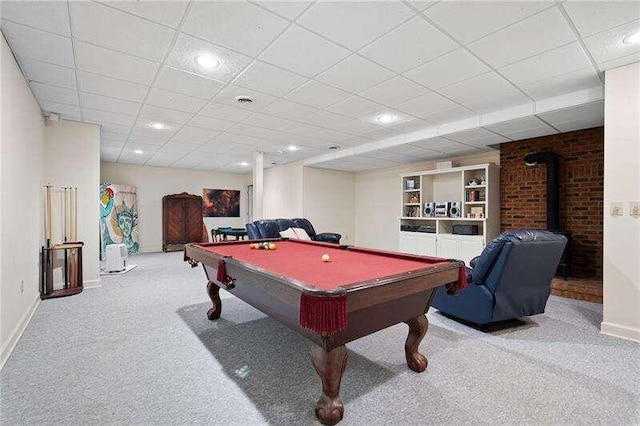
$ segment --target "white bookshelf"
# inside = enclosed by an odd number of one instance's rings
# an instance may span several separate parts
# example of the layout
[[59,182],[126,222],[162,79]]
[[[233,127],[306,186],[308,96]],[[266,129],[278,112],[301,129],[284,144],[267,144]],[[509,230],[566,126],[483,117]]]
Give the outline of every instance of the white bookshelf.
[[[399,251],[429,256],[460,259],[467,263],[481,252],[485,245],[500,233],[499,187],[499,167],[492,163],[477,165],[437,169],[404,174],[400,175],[402,199],[399,220]],[[460,212],[459,217],[452,217],[449,210],[446,216],[429,216],[425,214],[425,203],[439,203],[456,202]],[[454,225],[466,225],[476,225],[478,230],[477,235],[466,235],[454,234]],[[402,226],[413,227],[430,227],[436,232],[401,231]]]

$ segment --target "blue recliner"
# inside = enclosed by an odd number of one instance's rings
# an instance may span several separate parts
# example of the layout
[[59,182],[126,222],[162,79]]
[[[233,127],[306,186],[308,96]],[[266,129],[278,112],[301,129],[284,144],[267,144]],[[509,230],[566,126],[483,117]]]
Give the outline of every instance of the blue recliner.
[[544,230],[523,229],[503,233],[486,246],[481,255],[471,260],[467,273],[467,288],[455,295],[448,295],[443,287],[438,290],[431,305],[446,315],[482,326],[497,322],[543,313],[550,293],[550,284],[557,268],[567,241],[566,237]]
[[324,233],[316,234],[312,224],[308,220],[303,218],[285,219],[265,219],[252,222],[246,224],[247,233],[249,240],[268,238],[280,238],[280,232],[292,227],[304,229],[312,240],[340,244],[341,235],[336,233]]

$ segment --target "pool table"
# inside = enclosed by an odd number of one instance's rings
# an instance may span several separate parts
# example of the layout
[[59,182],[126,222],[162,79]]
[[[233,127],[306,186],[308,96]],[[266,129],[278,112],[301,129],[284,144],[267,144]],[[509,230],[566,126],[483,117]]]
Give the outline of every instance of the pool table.
[[[344,408],[339,396],[340,383],[347,359],[346,343],[403,321],[410,327],[404,348],[408,366],[412,371],[421,372],[427,368],[427,358],[417,350],[427,331],[428,323],[425,314],[438,287],[444,285],[452,291],[466,285],[463,262],[310,241],[275,239],[199,244],[188,244],[185,248],[185,259],[194,266],[202,262],[208,281],[207,290],[213,305],[207,314],[210,321],[219,318],[222,310],[218,289],[222,288],[311,340],[311,361],[322,382],[322,392],[315,409],[316,416],[324,424],[335,424],[343,418]],[[275,250],[255,249],[250,246],[260,241],[275,243]],[[325,253],[330,257],[328,261],[321,260]]]

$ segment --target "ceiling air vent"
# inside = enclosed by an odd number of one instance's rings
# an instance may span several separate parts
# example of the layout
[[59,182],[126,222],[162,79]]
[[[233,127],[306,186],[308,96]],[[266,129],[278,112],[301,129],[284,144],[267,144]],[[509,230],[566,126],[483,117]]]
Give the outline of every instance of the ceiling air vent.
[[235,97],[235,99],[238,103],[242,104],[246,104],[253,103],[254,101],[253,99],[247,96],[239,96]]

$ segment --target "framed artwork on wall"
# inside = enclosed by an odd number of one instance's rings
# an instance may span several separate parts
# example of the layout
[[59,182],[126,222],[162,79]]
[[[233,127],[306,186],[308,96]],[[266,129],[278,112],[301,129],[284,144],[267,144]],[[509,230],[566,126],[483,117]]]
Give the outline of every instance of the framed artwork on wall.
[[203,217],[240,217],[240,190],[213,189],[203,188]]

